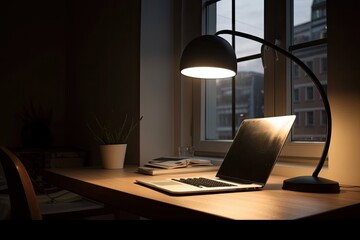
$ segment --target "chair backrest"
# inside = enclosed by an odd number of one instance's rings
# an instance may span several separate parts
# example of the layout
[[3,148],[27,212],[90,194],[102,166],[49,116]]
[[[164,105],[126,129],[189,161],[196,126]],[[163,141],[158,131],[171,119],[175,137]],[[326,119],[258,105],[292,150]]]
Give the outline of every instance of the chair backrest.
[[30,178],[24,166],[18,157],[14,153],[4,146],[0,146],[0,162],[2,165],[5,176],[7,182],[10,201],[11,207],[11,219],[20,219],[41,220],[42,216],[35,192]]

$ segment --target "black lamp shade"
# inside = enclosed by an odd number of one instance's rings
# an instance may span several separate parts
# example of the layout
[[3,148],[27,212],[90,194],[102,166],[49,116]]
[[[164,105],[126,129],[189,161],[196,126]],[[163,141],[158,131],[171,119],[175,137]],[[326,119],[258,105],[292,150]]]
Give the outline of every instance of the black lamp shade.
[[[231,45],[224,39],[215,35],[203,35],[191,41],[186,47],[183,52],[180,63],[180,69],[181,73],[187,76],[193,77],[210,78],[225,78],[235,76],[237,72],[237,61],[235,53]],[[200,75],[200,73],[192,71],[190,71],[195,69],[198,70],[205,70],[205,75]],[[226,75],[221,75],[224,73]],[[217,71],[220,70],[220,73]]]

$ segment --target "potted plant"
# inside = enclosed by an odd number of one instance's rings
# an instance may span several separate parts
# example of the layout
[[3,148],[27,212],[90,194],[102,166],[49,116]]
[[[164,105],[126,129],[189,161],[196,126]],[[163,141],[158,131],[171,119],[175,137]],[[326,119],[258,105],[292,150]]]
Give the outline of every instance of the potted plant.
[[129,120],[127,114],[126,114],[121,124],[111,124],[101,120],[97,117],[95,117],[95,128],[89,124],[87,125],[95,141],[99,144],[100,156],[102,160],[103,167],[109,169],[116,169],[123,168],[124,164],[128,138],[129,138],[143,117],[136,120],[133,119]]

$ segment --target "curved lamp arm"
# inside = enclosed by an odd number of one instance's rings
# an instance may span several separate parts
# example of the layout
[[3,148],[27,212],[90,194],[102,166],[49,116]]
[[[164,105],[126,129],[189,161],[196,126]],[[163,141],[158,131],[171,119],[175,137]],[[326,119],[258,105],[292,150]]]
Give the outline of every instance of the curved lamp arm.
[[313,72],[309,69],[307,65],[298,58],[289,52],[281,48],[276,45],[261,38],[245,33],[236,31],[228,30],[222,30],[215,33],[215,35],[227,34],[241,37],[253,40],[268,46],[281,53],[292,60],[300,66],[310,77],[317,88],[322,98],[324,105],[325,111],[327,115],[327,135],[325,143],[322,154],[317,166],[312,175],[313,177],[317,177],[322,168],[325,161],[327,157],[330,144],[332,128],[332,121],[330,105],[326,94],[320,82]]
[[330,106],[327,96],[320,82],[312,71],[298,58],[289,52],[261,38],[241,32],[230,30],[222,30],[212,35],[204,35],[197,38],[190,42],[185,48],[181,57],[180,66],[180,70],[183,75],[198,78],[210,78],[215,79],[232,77],[236,75],[237,71],[237,62],[236,55],[232,46],[224,39],[216,35],[227,34],[246,38],[260,43],[273,49],[289,58],[300,66],[307,74],[311,79],[317,88],[322,98],[327,116],[327,135],[324,147],[323,152],[316,168],[311,176],[300,176],[284,180],[282,189],[305,192],[328,193],[336,193],[340,192],[340,188],[338,182],[323,178],[317,176],[320,172],[327,157],[331,138],[332,122]]

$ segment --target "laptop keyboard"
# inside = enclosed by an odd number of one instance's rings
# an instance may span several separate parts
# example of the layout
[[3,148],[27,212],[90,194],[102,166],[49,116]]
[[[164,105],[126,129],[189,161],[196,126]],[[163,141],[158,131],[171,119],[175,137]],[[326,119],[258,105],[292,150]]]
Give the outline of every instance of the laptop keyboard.
[[173,180],[184,183],[192,185],[198,187],[222,187],[231,186],[235,186],[237,185],[222,182],[210,179],[200,177],[198,178],[187,178],[171,179]]

